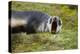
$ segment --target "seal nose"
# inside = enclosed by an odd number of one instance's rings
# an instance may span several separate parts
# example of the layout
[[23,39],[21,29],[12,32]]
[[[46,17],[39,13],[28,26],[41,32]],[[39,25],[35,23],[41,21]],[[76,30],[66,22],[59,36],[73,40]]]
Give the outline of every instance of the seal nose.
[[55,34],[56,34],[56,31],[53,31],[50,33]]

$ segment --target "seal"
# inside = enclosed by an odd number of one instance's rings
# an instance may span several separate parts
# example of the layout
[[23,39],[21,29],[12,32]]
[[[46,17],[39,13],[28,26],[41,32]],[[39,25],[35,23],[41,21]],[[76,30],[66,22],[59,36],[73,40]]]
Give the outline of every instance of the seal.
[[11,33],[25,32],[29,34],[30,33],[42,32],[46,32],[57,33],[61,30],[62,24],[62,20],[57,16],[51,16],[46,13],[38,11],[12,11],[11,14],[11,18],[9,18],[9,25],[11,29]]

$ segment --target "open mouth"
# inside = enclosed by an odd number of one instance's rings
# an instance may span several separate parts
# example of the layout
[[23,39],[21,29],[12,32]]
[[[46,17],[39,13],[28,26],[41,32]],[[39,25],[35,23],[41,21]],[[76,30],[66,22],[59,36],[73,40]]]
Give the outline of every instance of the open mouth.
[[51,33],[56,33],[57,26],[57,22],[55,21],[53,21],[52,24],[51,29]]

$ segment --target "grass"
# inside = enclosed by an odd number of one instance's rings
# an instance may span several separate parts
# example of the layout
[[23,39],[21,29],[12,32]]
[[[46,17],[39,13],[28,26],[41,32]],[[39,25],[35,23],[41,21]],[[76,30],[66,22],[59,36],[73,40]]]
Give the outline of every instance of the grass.
[[36,3],[32,3],[28,2],[30,3],[22,2],[12,2],[12,3],[11,7],[12,6],[11,10],[23,11],[27,11],[34,10],[41,11],[47,13],[52,16],[59,16],[62,20],[63,21],[62,30],[61,32],[57,34],[46,33],[42,32],[44,33],[29,34],[23,33],[11,34],[11,41],[10,39],[11,43],[11,48],[12,52],[30,52],[34,51],[32,52],[39,51],[47,51],[60,50],[75,49],[79,48],[78,47],[78,39],[77,41],[78,37],[78,30],[77,32],[78,28],[78,21],[77,10],[77,6],[75,5],[65,5],[61,4],[63,5],[51,4],[46,4]]
[[53,34],[53,35],[49,33],[44,33],[30,34],[28,35],[25,33],[12,34],[12,40],[11,38],[12,43],[11,41],[12,48],[11,46],[12,50],[12,52],[29,52],[34,51],[32,52],[39,51],[48,51],[52,50],[50,51],[54,50],[58,50],[71,49],[76,49],[78,47],[77,44],[77,35],[78,37],[77,32],[74,32],[70,30],[62,30],[62,32],[58,34]]

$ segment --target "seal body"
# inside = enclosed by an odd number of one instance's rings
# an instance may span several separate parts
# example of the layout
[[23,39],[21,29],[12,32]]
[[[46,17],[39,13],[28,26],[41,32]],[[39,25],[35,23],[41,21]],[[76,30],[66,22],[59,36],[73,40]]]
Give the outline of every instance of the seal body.
[[[58,17],[55,16],[53,17],[49,15],[47,13],[44,13],[39,11],[13,11],[11,12],[11,18],[9,20],[10,22],[9,22],[10,24],[9,25],[11,27],[11,33],[18,33],[18,32],[36,33],[36,32],[52,32],[52,33],[55,33],[58,32],[59,29],[56,28],[60,27],[61,25],[58,24],[61,24],[61,20]],[[58,21],[60,21],[59,23]],[[59,26],[58,26],[59,25]]]

